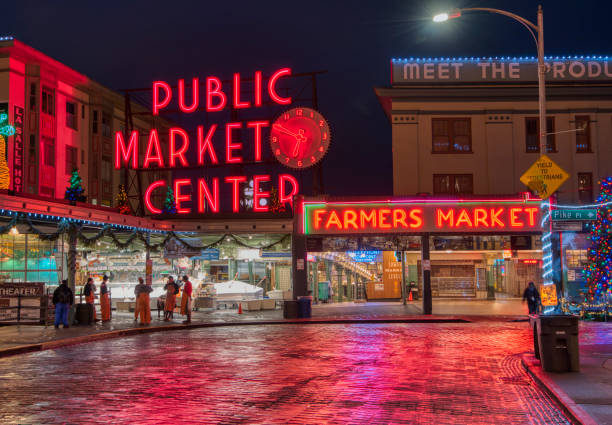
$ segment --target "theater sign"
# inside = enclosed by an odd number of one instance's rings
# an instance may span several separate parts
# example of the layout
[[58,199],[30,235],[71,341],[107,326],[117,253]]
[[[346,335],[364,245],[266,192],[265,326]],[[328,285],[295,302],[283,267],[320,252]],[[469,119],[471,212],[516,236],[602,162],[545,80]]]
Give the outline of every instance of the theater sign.
[[[279,203],[287,209],[292,209],[293,198],[299,193],[299,183],[292,170],[304,170],[318,163],[327,153],[331,138],[328,123],[320,113],[310,108],[292,105],[293,99],[279,89],[279,82],[292,76],[291,68],[281,68],[265,79],[261,71],[245,76],[235,72],[230,83],[225,83],[215,76],[178,81],[175,87],[164,81],[154,81],[152,88],[152,115],[158,115],[175,102],[181,113],[190,114],[197,112],[208,114],[214,119],[216,114],[229,110],[257,109],[270,104],[280,105],[284,110],[275,120],[230,121],[221,124],[199,125],[194,139],[184,128],[171,127],[168,134],[168,149],[162,150],[159,131],[153,128],[148,135],[145,152],[139,150],[139,135],[137,129],[128,134],[115,132],[115,169],[126,167],[134,169],[162,168],[174,171],[202,169],[201,176],[196,172],[190,173],[190,177],[175,178],[171,181],[162,180],[154,181],[144,190],[143,199],[147,211],[152,214],[162,214],[161,205],[153,205],[153,193],[163,194],[168,185],[174,190],[177,214],[217,213],[222,210],[220,199],[231,199],[231,212],[240,213],[245,184],[252,186],[252,211],[256,213],[268,212],[271,204],[271,187],[277,188]],[[269,146],[272,156],[287,169],[273,178],[269,169],[262,168],[262,172],[249,175],[234,174],[232,165],[264,163],[265,143]],[[230,173],[221,177],[211,177],[205,171],[208,166],[227,165]],[[225,190],[232,196],[220,196]]]
[[313,200],[304,201],[300,207],[301,233],[307,235],[360,234],[427,233],[514,233],[541,231],[540,199],[473,199],[465,200],[421,199],[404,199],[406,200],[338,202],[321,202]]

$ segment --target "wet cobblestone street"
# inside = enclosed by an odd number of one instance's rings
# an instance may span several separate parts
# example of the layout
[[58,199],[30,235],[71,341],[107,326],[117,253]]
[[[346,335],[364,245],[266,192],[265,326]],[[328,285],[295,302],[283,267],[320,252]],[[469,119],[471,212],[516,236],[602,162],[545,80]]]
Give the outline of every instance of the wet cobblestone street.
[[556,405],[528,377],[521,366],[518,354],[531,350],[531,331],[526,323],[485,322],[461,324],[380,324],[294,325],[227,327],[157,333],[103,341],[0,359],[0,414],[2,423],[127,423],[175,424],[188,423],[235,424],[302,424],[412,424],[547,424],[568,423]]

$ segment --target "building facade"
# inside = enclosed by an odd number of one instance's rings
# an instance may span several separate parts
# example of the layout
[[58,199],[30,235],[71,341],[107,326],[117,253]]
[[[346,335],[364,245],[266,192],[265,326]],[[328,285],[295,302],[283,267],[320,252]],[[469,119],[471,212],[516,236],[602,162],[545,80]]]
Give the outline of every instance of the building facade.
[[[392,78],[390,87],[375,89],[392,127],[393,167],[393,194],[399,196],[426,193],[437,195],[512,195],[529,190],[518,180],[540,155],[539,140],[537,66],[535,58],[470,58],[442,59],[395,59],[391,62]],[[612,70],[607,58],[586,57],[563,58],[545,58],[548,71],[546,79],[548,156],[571,176],[557,191],[559,203],[591,203],[596,196],[598,179],[612,174]]]
[[[0,108],[8,112],[8,121],[22,132],[21,143],[6,143],[7,167],[12,171],[10,190],[20,193],[58,199],[62,199],[72,171],[77,168],[83,181],[88,204],[113,207],[122,176],[114,166],[114,133],[125,129],[125,97],[120,93],[109,89],[35,49],[9,37],[4,37],[0,42]],[[169,127],[163,119],[134,114],[133,125],[142,135],[139,141],[144,150],[148,129]],[[147,109],[131,102],[132,111],[143,112]],[[152,181],[158,177],[152,174],[147,176]],[[162,143],[162,149],[167,149],[167,143]]]

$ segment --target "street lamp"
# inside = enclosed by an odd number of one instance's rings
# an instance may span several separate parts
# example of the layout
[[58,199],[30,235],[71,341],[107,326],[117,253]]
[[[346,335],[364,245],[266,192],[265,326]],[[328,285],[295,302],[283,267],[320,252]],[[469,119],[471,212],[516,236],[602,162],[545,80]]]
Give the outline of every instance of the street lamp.
[[[438,23],[446,21],[450,19],[461,17],[463,12],[477,11],[499,14],[512,18],[522,24],[531,34],[537,46],[538,60],[538,84],[539,116],[540,129],[539,138],[540,153],[543,154],[547,153],[547,145],[546,141],[547,133],[546,107],[545,84],[545,76],[546,70],[544,62],[544,43],[543,20],[543,9],[539,4],[537,14],[537,24],[513,13],[499,9],[489,8],[467,8],[455,9],[448,13],[441,13],[434,16],[433,21]],[[545,257],[549,257],[546,261],[552,266],[552,247],[550,244],[550,233],[546,244],[547,248],[544,251]],[[542,224],[544,228],[550,225],[545,214],[545,219]],[[545,285],[547,280],[548,271],[543,274]],[[550,210],[551,201],[548,199],[548,209]],[[552,281],[555,280],[548,278]]]

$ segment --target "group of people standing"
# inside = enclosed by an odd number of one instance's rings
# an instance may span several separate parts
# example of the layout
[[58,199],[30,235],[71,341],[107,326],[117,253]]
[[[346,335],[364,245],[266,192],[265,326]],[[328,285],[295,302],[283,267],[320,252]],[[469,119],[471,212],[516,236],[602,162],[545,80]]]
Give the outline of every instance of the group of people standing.
[[[64,328],[69,328],[68,316],[71,307],[74,303],[74,294],[67,284],[67,280],[63,280],[60,286],[54,291],[53,300],[55,307],[55,329],[62,323]],[[136,299],[135,314],[135,322],[140,319],[140,325],[148,325],[151,321],[150,294],[153,290],[151,285],[145,283],[144,279],[140,277],[134,291]],[[164,287],[166,294],[164,305],[164,322],[173,319],[174,310],[176,306],[176,298],[180,291],[181,286],[175,281],[173,277],[169,277],[167,283]],[[108,284],[109,277],[104,274],[100,287],[99,297],[100,297],[101,322],[111,321],[111,305]],[[188,318],[182,323],[191,323],[191,299],[193,288],[188,276],[184,275],[182,279],[183,285],[180,303],[180,312]],[[95,305],[96,294],[97,288],[93,278],[89,276],[81,294],[85,296],[85,302],[91,305],[93,312],[93,320],[98,321]]]

